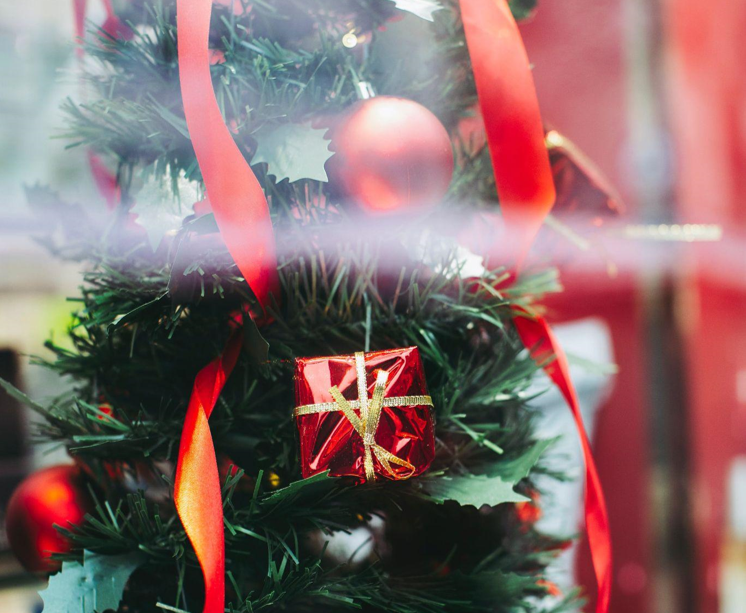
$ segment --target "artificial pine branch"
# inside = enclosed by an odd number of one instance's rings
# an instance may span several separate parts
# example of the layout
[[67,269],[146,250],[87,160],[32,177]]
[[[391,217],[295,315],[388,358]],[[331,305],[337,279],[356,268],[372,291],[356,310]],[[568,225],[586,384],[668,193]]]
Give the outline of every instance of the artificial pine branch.
[[[491,208],[496,200],[488,152],[456,137],[457,166],[448,196],[436,211],[382,227],[357,217],[328,183],[313,180],[277,181],[261,163],[253,168],[268,197],[278,244],[281,299],[270,308],[271,321],[252,335],[209,421],[219,459],[242,467],[226,470],[223,491],[230,612],[348,610],[426,613],[534,610],[545,591],[537,582],[559,543],[520,521],[510,504],[474,509],[473,488],[495,477],[492,501],[524,499],[532,492],[530,471],[557,472],[540,458],[548,444],[534,440],[528,389],[537,371],[511,327],[513,307],[535,310],[541,295],[559,289],[553,270],[538,270],[512,280],[502,266],[467,275],[458,241],[464,201]],[[255,299],[221,241],[210,215],[187,217],[179,234],[163,238],[155,250],[129,216],[144,177],[159,177],[176,192],[179,180],[201,180],[181,109],[173,1],[128,0],[117,5],[120,17],[136,31],[132,40],[117,39],[97,29],[85,49],[96,67],[88,71],[89,103],[65,103],[71,145],[89,145],[115,162],[123,201],[107,216],[65,202],[39,186],[28,190],[30,204],[45,219],[46,243],[58,256],[88,263],[70,332],[73,350],[48,342],[55,359],[37,361],[75,380],[74,391],[35,409],[43,415],[37,434],[65,445],[98,484],[98,509],[80,526],[63,530],[75,547],[64,559],[80,561],[84,550],[112,556],[142,552],[146,562],[133,575],[121,606],[129,612],[201,610],[202,586],[197,561],[175,512],[172,497],[174,465],[194,375],[225,345],[232,313]],[[328,118],[345,110],[357,99],[356,82],[371,81],[379,93],[407,97],[427,104],[451,131],[471,112],[476,99],[456,0],[444,0],[432,24],[407,16],[408,51],[391,54],[399,11],[391,0],[235,0],[234,6],[215,6],[210,44],[218,60],[211,71],[219,105],[247,161],[256,149],[255,133],[264,126]],[[293,415],[293,358],[418,345],[436,410],[436,458],[428,473],[415,480],[352,486],[349,480],[320,476],[301,480]],[[388,543],[361,565],[332,561],[308,539],[364,527],[373,516],[385,518]],[[370,38],[364,50],[343,48],[340,37],[351,29]],[[529,10],[531,1],[514,1],[514,11]],[[459,488],[437,489],[449,480]]]

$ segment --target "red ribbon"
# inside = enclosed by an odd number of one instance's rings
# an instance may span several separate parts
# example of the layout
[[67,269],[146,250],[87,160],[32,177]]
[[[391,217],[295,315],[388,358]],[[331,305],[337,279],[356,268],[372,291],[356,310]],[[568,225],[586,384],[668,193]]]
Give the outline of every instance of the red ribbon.
[[[516,252],[516,270],[522,264],[539,229],[554,204],[555,192],[536,92],[530,66],[520,33],[506,0],[461,0],[460,4],[465,33],[494,170],[501,209],[506,225],[514,235]],[[585,521],[598,588],[597,613],[608,612],[611,588],[611,542],[607,510],[602,488],[570,376],[567,360],[547,322],[541,317],[531,318],[522,310],[513,317],[516,328],[524,344],[537,362],[545,363],[554,356],[543,368],[565,398],[573,414],[581,441],[586,468]]]
[[461,0],[461,13],[480,105],[482,111],[502,213],[506,225],[514,235],[514,246],[518,267],[526,255],[535,236],[555,202],[555,189],[547,152],[539,107],[528,59],[517,25],[505,0]]
[[97,154],[90,149],[87,154],[89,166],[94,182],[99,192],[106,202],[108,210],[113,210],[121,200],[121,190],[115,173],[112,173]]
[[599,594],[596,612],[608,611],[611,586],[611,544],[607,510],[602,488],[580,410],[576,393],[570,377],[569,366],[566,356],[547,322],[542,318],[534,318],[518,315],[513,320],[524,345],[531,350],[531,355],[538,363],[545,364],[544,369],[564,397],[573,414],[580,438],[587,471],[586,478],[585,518],[589,544],[592,554],[592,560],[598,583]]
[[205,589],[204,613],[224,613],[225,597],[225,555],[223,513],[220,479],[216,457],[208,420],[226,381],[234,367],[241,349],[242,335],[241,330],[236,330],[232,334],[222,354],[211,362],[199,372],[195,380],[183,428],[179,451],[174,493],[176,508],[187,535],[191,542],[204,575]]
[[76,53],[78,57],[82,57],[84,52],[82,45],[84,34],[86,10],[87,6],[87,0],[73,0],[74,23],[75,35],[79,46],[76,49]]
[[[90,149],[87,154],[89,167],[97,189],[106,202],[110,211],[120,202],[121,194],[116,175],[109,170],[99,156]],[[78,42],[76,52],[78,59],[82,59],[84,51],[82,43],[83,43],[87,5],[87,0],[73,0],[73,4],[75,35]],[[111,4],[110,0],[104,0],[103,4],[107,15],[107,24],[118,20]]]
[[[258,312],[270,305],[271,295],[279,298],[279,282],[273,229],[268,205],[263,190],[224,122],[212,84],[208,43],[213,0],[177,0],[177,28],[180,84],[187,127],[215,218],[227,248],[258,301]],[[181,439],[175,488],[176,508],[202,568],[205,584],[204,613],[223,613],[225,600],[225,555],[222,500],[218,468],[208,421],[210,413],[227,378],[234,367],[241,345],[241,333],[235,333],[221,356],[206,366],[196,377]]]
[[274,236],[269,209],[263,190],[224,122],[213,88],[210,70],[210,57],[208,45],[212,0],[177,0],[177,19],[179,75],[186,122],[215,218],[227,248],[256,297],[262,310],[270,304],[270,293],[279,298],[279,284]]

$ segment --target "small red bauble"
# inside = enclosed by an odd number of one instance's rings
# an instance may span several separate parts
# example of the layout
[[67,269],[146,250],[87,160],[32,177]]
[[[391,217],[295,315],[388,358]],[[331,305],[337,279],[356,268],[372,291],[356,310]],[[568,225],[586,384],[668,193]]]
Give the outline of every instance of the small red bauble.
[[330,173],[347,198],[369,213],[406,212],[433,206],[444,196],[450,183],[454,167],[453,152],[449,136],[445,128],[431,111],[414,101],[390,96],[378,96],[356,103],[333,130],[332,141],[336,155],[331,158],[329,167]]
[[6,515],[6,529],[11,549],[23,566],[31,572],[51,572],[59,568],[59,563],[50,560],[51,553],[62,553],[70,550],[70,543],[54,528],[54,523],[65,528],[70,523],[79,524],[86,514],[94,509],[94,505],[85,484],[86,480],[81,470],[73,465],[60,465],[41,470],[27,477],[14,492],[8,504]]

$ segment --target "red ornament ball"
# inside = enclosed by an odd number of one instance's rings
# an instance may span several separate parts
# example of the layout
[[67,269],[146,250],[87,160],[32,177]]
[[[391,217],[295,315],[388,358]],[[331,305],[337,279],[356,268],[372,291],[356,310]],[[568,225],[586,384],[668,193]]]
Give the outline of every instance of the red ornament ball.
[[338,185],[345,197],[369,213],[407,212],[432,207],[445,195],[451,180],[454,166],[453,152],[448,132],[431,111],[414,101],[390,96],[379,96],[358,102],[348,111],[332,132],[332,145],[337,154],[330,159],[329,169],[332,181]]
[[25,569],[34,572],[53,572],[60,564],[50,559],[51,553],[63,553],[70,550],[70,543],[54,528],[54,523],[65,528],[70,523],[76,524],[82,521],[86,513],[93,510],[94,504],[85,484],[86,480],[81,470],[73,465],[58,465],[38,471],[25,479],[14,492],[8,504],[6,515],[6,529],[11,549]]

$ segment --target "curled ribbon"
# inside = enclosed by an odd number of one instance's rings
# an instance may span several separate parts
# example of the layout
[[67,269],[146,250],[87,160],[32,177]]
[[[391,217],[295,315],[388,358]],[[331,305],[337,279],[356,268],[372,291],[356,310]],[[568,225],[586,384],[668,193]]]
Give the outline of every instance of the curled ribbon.
[[223,511],[220,480],[214,446],[208,420],[226,381],[235,366],[242,345],[242,333],[238,328],[232,334],[223,352],[199,372],[195,380],[182,431],[174,489],[174,498],[177,511],[203,572],[205,584],[205,594],[204,613],[224,613],[225,591],[225,557]]
[[[526,51],[519,31],[506,0],[460,0],[462,19],[493,166],[502,214],[516,241],[516,270],[520,268],[541,225],[554,204],[556,196],[535,87]],[[566,358],[549,325],[542,317],[531,318],[524,310],[516,309],[514,323],[523,343],[537,362],[544,364],[544,369],[566,399],[575,419],[582,446],[586,469],[585,520],[592,560],[598,587],[597,613],[608,612],[611,589],[611,542],[607,509],[602,488],[570,376]]]
[[274,235],[269,208],[263,189],[237,145],[223,119],[212,84],[210,69],[209,38],[212,0],[177,0],[178,67],[185,117],[190,137],[217,224],[229,252],[257,299],[260,312],[270,305],[270,294],[279,300],[279,282]]
[[[376,443],[375,436],[379,425],[382,407],[417,406],[415,405],[433,406],[431,397],[426,395],[385,397],[385,387],[388,380],[388,371],[378,370],[372,398],[369,402],[364,352],[356,352],[355,355],[358,401],[347,401],[336,385],[329,390],[335,402],[327,403],[318,403],[296,407],[295,416],[334,411],[341,411],[364,442],[364,464],[367,482],[375,481],[374,455],[387,474],[394,479],[401,480],[409,478],[416,470],[414,465],[398,457]],[[408,470],[407,474],[399,474],[390,465],[395,464]],[[359,409],[360,417],[355,413],[355,409]]]
[[[263,190],[224,122],[212,84],[208,46],[212,5],[212,0],[177,0],[178,67],[186,124],[216,221],[229,252],[257,299],[257,312],[266,314],[272,296],[279,300],[279,282],[274,236],[268,204]],[[207,420],[221,390],[234,365],[240,349],[241,334],[236,332],[222,354],[197,374],[180,444],[175,492],[177,511],[195,551],[204,575],[205,587],[204,613],[223,613],[225,600],[225,555],[222,501],[215,453]]]

